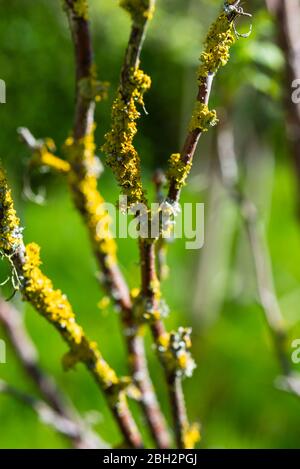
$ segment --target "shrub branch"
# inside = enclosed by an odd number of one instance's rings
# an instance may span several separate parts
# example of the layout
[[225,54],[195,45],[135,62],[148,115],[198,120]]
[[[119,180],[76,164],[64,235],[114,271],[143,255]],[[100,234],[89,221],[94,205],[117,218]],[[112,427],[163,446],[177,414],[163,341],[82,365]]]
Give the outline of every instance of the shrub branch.
[[40,269],[40,247],[34,243],[24,245],[20,223],[15,211],[10,189],[7,184],[5,176],[1,168],[0,173],[0,248],[3,255],[8,259],[13,267],[18,280],[18,284],[23,300],[28,302],[46,319],[56,328],[69,347],[69,352],[63,357],[63,364],[65,369],[73,368],[79,362],[83,363],[94,378],[96,382],[105,395],[108,405],[111,410],[128,445],[137,448],[142,446],[142,440],[131,414],[127,402],[127,394],[132,391],[131,381],[127,378],[119,378],[114,371],[104,359],[96,343],[89,340],[86,336],[81,326],[77,323],[72,307],[67,298],[60,290],[55,290],[51,281]]

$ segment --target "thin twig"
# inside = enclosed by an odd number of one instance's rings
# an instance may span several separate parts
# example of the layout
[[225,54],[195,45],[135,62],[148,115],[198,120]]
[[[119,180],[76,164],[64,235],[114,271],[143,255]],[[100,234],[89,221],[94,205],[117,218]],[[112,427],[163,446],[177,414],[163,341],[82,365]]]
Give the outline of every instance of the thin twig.
[[[83,439],[82,429],[79,430],[78,422],[72,420],[58,412],[57,412],[49,405],[44,401],[21,391],[2,380],[0,380],[0,393],[6,394],[10,395],[34,410],[38,416],[41,422],[55,429],[59,433],[71,440],[77,449],[91,449],[104,448],[103,444],[99,446],[99,441],[96,440],[93,442]],[[89,429],[85,428],[88,437]]]
[[[213,81],[220,66],[225,65],[229,57],[229,49],[233,42],[232,35],[233,24],[235,19],[239,16],[239,1],[224,2],[233,5],[236,7],[228,12],[224,11],[212,26],[206,39],[206,49],[201,58],[202,63],[198,78],[199,86],[196,101],[198,107],[205,109],[205,113],[204,117],[207,118],[207,107],[209,102]],[[210,125],[214,125],[216,121],[206,123],[202,122],[198,126],[190,125],[188,132],[181,151],[179,160],[182,172],[186,171],[185,178],[186,178],[191,168],[195,152],[200,138]],[[179,184],[175,174],[169,178],[168,200],[172,203],[178,202],[183,184]],[[227,51],[222,58],[222,50],[227,49]],[[216,54],[212,61],[209,56]],[[218,37],[219,32],[223,33]],[[193,113],[192,119],[196,116]],[[226,42],[224,44],[224,34]],[[220,46],[220,51],[217,50]]]
[[[182,380],[183,376],[190,376],[194,367],[194,362],[191,357],[189,352],[190,344],[187,343],[179,336],[187,333],[189,342],[190,331],[180,328],[178,332],[172,331],[171,333],[167,332],[161,315],[162,311],[160,287],[156,271],[155,258],[155,243],[151,240],[140,239],[140,246],[141,271],[142,283],[142,288],[141,295],[146,316],[149,323],[153,338],[166,378],[173,419],[176,441],[177,446],[182,449],[193,448],[199,437],[197,425],[190,425],[187,415],[182,387]],[[172,337],[175,337],[174,347],[172,341]],[[180,357],[184,355],[184,359],[181,363]],[[183,346],[178,348],[179,343]]]
[[[160,282],[164,280],[168,277],[169,272],[169,268],[167,262],[167,254],[168,248],[166,240],[162,235],[156,242],[156,249],[157,271],[157,275]],[[163,189],[166,183],[166,177],[164,173],[161,169],[157,169],[154,174],[152,179],[155,189],[156,201],[159,205],[164,201],[164,196]]]
[[41,367],[39,363],[38,354],[35,346],[27,332],[25,325],[20,313],[16,310],[12,304],[0,299],[0,321],[18,359],[22,367],[33,382],[43,398],[55,414],[65,421],[69,421],[74,430],[69,436],[75,448],[98,448],[105,447],[104,443],[100,441],[100,439],[89,427],[82,419],[70,401],[59,388],[53,377],[50,377]]

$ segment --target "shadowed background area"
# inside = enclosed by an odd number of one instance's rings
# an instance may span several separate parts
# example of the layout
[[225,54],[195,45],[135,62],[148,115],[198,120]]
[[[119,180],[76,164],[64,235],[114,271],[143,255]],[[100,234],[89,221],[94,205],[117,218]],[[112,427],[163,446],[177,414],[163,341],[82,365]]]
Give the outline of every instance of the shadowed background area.
[[[300,447],[300,400],[276,388],[273,383],[281,372],[258,296],[253,262],[237,204],[232,200],[220,181],[217,155],[220,132],[215,128],[202,138],[182,202],[205,202],[205,246],[200,250],[185,250],[185,240],[177,240],[169,247],[168,260],[170,274],[163,284],[163,291],[171,311],[167,321],[168,328],[193,325],[193,352],[197,365],[193,377],[183,382],[190,418],[202,423],[202,448],[283,448]],[[36,136],[53,138],[59,149],[72,128],[74,100],[74,61],[69,29],[59,0],[0,0],[0,78],[6,82],[6,104],[0,104],[0,157],[7,170],[23,225],[25,240],[41,244],[44,270],[68,296],[80,320],[90,336],[98,341],[106,357],[120,374],[126,374],[126,357],[118,315],[111,306],[104,310],[98,306],[101,297],[96,276],[97,270],[84,228],[61,178],[50,173],[34,172],[29,183],[34,193],[46,188],[45,204],[40,206],[26,198],[26,165],[30,154],[18,139],[16,129],[26,125]],[[295,139],[300,132],[293,119],[291,72],[287,62],[290,52],[283,44],[281,26],[269,13],[264,2],[251,1],[242,6],[253,14],[253,31],[249,39],[240,38],[232,49],[230,63],[219,74],[214,85],[210,107],[218,110],[221,130],[229,127],[240,171],[240,186],[257,207],[260,228],[265,229],[278,299],[288,329],[287,356],[292,357],[292,340],[300,338],[300,259],[299,178]],[[158,0],[157,12],[150,26],[142,57],[142,69],[152,77],[152,87],[145,97],[146,113],[139,122],[139,132],[135,141],[141,155],[144,181],[149,193],[153,194],[151,179],[155,168],[165,169],[169,155],[180,150],[197,90],[196,73],[204,36],[222,3],[217,0]],[[51,372],[87,418],[95,420],[95,427],[104,439],[116,445],[122,442],[101,394],[80,365],[75,370],[64,374],[60,362],[66,347],[50,326],[29,307],[24,308],[17,293],[12,301],[25,315],[26,324],[37,346],[43,366]],[[96,107],[98,155],[104,160],[100,147],[110,124],[110,109],[117,85],[130,25],[129,17],[118,6],[117,0],[91,0],[92,31],[97,65],[100,79],[111,83],[108,99]],[[69,444],[52,430],[40,423],[33,411],[9,396],[0,394],[0,448],[64,448]],[[135,240],[121,239],[118,246],[121,267],[132,288],[139,287],[138,249]],[[31,384],[16,360],[12,349],[7,345],[7,364],[0,364],[0,377],[24,391],[32,392]],[[159,397],[170,421],[163,376],[147,336],[151,372]],[[98,183],[107,201],[115,203],[119,191],[108,167]],[[1,279],[5,280],[9,272],[6,262],[0,264]],[[237,24],[238,30],[244,33],[249,29],[249,20]],[[2,287],[2,295],[7,298],[12,292],[12,286],[8,284]],[[137,404],[132,404],[133,411],[139,416]],[[0,339],[6,338],[0,324]],[[138,416],[138,424],[143,428],[142,418]],[[299,372],[300,364],[291,364]]]

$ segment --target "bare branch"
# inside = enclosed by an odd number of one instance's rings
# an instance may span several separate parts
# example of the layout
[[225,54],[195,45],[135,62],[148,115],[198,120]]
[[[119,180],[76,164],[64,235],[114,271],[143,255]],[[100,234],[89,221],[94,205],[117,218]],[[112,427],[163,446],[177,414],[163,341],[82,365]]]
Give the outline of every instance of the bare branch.
[[[79,428],[77,422],[63,416],[43,401],[25,393],[10,385],[4,381],[0,379],[0,393],[6,394],[10,395],[31,408],[37,415],[41,422],[51,427],[61,434],[70,439],[71,441],[76,442],[76,447],[81,449],[88,448],[104,448],[104,445],[99,446],[99,442],[94,441],[92,445],[90,440],[88,447],[82,438],[81,429],[79,434],[78,432]],[[86,429],[87,435],[88,437],[88,429]]]
[[42,396],[54,413],[61,417],[62,419],[71,423],[73,428],[76,429],[70,437],[73,444],[76,448],[101,448],[105,446],[104,444],[82,419],[69,400],[58,387],[57,383],[41,368],[38,358],[38,353],[34,344],[28,334],[20,313],[14,308],[12,304],[0,299],[0,321],[18,359],[22,367],[33,382]]

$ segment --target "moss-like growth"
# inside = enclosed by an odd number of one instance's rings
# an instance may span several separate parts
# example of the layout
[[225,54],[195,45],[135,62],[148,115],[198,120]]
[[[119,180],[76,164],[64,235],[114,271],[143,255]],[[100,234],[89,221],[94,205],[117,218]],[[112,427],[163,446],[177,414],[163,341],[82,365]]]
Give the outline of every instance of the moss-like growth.
[[144,72],[139,69],[132,69],[131,74],[125,89],[119,89],[117,97],[113,103],[112,112],[112,121],[111,130],[105,136],[106,143],[101,147],[107,156],[107,163],[112,169],[117,179],[123,194],[127,196],[129,206],[136,203],[145,202],[145,195],[142,187],[139,155],[133,145],[133,139],[137,132],[136,120],[141,116],[135,104],[144,105],[143,96],[146,91],[150,88],[151,80]]

